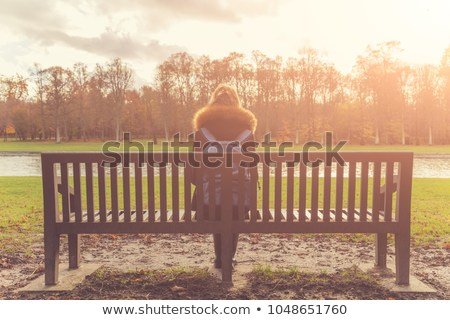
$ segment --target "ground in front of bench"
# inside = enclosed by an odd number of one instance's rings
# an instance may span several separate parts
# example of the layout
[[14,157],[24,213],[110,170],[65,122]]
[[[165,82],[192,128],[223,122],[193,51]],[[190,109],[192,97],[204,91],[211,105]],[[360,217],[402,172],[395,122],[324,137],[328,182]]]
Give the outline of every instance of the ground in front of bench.
[[[69,270],[67,266],[61,268],[60,280],[57,285],[45,286],[43,275],[35,279],[26,286],[17,290],[18,293],[23,292],[43,292],[48,291],[53,292],[74,290],[76,286],[82,284],[88,275],[91,275],[101,267],[100,264],[83,264],[79,269]],[[411,275],[410,285],[406,286],[395,285],[395,273],[392,268],[394,264],[390,263],[391,268],[383,269],[379,269],[369,265],[361,265],[360,269],[364,271],[369,277],[376,275],[377,279],[381,279],[380,284],[386,289],[392,292],[421,293],[435,293],[436,291],[415,277]],[[244,288],[247,282],[246,276],[252,272],[252,268],[248,265],[236,266],[235,272],[236,276],[234,282],[235,290],[239,290],[240,288]],[[213,276],[220,280],[221,274],[218,269],[211,268],[208,272]],[[303,270],[301,272],[314,273],[314,270]]]
[[35,279],[23,288],[19,288],[16,292],[31,292],[54,291],[69,291],[74,289],[75,287],[83,282],[87,276],[93,273],[102,266],[99,264],[95,264],[89,263],[87,264],[83,264],[77,269],[69,269],[68,266],[60,266],[60,276],[59,283],[55,285],[45,285],[44,275],[41,276]]
[[[233,279],[236,288],[243,275],[259,265],[269,265],[276,269],[295,266],[302,271],[312,270],[316,273],[324,272],[330,276],[338,270],[349,268],[355,263],[364,269],[364,265],[373,267],[375,249],[372,236],[366,240],[355,241],[355,237],[333,236],[308,236],[252,234],[241,234],[236,257],[238,264]],[[93,263],[102,265],[108,268],[123,270],[169,270],[173,268],[208,268],[211,273],[214,257],[212,239],[211,235],[195,234],[163,235],[82,235],[82,266]],[[441,248],[428,248],[412,246],[411,273],[438,290],[437,294],[403,294],[410,299],[449,299],[450,286],[449,251]],[[42,241],[38,241],[31,246],[33,254],[31,258],[23,256],[19,260],[15,255],[9,268],[0,270],[0,299],[16,299],[21,297],[12,291],[23,287],[43,271],[43,252]],[[67,249],[67,238],[63,236],[61,242],[61,272],[68,264]],[[21,294],[23,299],[50,299],[53,293],[41,292],[43,293]],[[388,257],[393,260],[394,247],[390,244],[388,248]],[[77,292],[71,291],[65,295],[72,298]],[[219,276],[212,277],[219,283]],[[330,298],[340,298],[331,294]]]

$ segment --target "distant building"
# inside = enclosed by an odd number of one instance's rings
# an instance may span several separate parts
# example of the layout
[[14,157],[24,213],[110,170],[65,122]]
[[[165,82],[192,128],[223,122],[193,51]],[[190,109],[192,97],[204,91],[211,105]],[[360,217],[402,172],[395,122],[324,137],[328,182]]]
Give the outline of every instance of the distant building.
[[13,124],[10,123],[6,126],[5,131],[6,135],[15,135],[16,133],[16,132],[15,128]]
[[16,135],[16,130],[13,124],[12,123],[8,123],[6,126],[2,127],[0,127],[0,133],[2,137],[3,135],[4,140],[6,141],[8,137],[15,137]]

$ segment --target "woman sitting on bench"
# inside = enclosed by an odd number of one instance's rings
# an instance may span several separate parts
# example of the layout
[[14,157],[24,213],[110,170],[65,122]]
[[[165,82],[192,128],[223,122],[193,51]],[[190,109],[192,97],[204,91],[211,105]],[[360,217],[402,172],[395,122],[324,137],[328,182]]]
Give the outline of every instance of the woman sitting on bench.
[[[195,141],[200,142],[201,149],[205,152],[217,152],[217,144],[223,145],[223,150],[226,150],[226,144],[236,141],[239,142],[239,148],[245,141],[254,141],[254,133],[257,125],[257,121],[253,113],[241,106],[236,90],[228,85],[221,84],[214,91],[208,104],[197,112],[193,119],[193,125],[195,132]],[[197,190],[199,186],[203,186],[203,214],[205,219],[220,219],[220,186],[215,190],[208,190],[209,185],[207,177],[196,175],[194,170],[194,182],[196,189],[192,203],[194,210],[198,210],[196,198]],[[213,234],[215,258],[214,264],[216,268],[221,268],[221,238],[220,234]],[[233,176],[237,177],[233,181],[232,185],[233,205],[233,219],[237,219],[237,203],[238,191],[237,174],[235,175],[235,164],[233,164]],[[208,197],[212,192],[216,195],[216,209],[214,214],[209,212]],[[233,234],[233,258],[236,251],[238,239],[238,234]],[[249,207],[249,194],[241,195],[245,197],[245,209],[248,213]],[[245,180],[250,180],[247,176]],[[215,217],[210,216],[215,214]]]

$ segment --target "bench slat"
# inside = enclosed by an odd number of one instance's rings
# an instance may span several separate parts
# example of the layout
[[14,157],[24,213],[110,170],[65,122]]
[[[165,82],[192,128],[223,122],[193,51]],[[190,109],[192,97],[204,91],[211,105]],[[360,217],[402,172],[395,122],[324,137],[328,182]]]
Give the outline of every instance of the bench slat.
[[292,164],[287,164],[287,189],[286,198],[287,218],[286,216],[287,221],[292,222],[294,218],[293,212],[293,208],[294,184],[294,165]]
[[381,170],[381,163],[377,161],[378,162],[374,162],[373,180],[372,201],[372,221],[378,222],[379,220],[379,210],[380,198]]
[[319,166],[315,165],[312,169],[311,193],[311,221],[313,221],[314,222],[318,220],[318,209],[319,189]]
[[367,161],[363,161],[361,165],[361,175],[360,196],[360,221],[364,221],[363,222],[367,220],[367,209],[368,187],[368,163]]
[[269,201],[270,175],[270,171],[269,164],[267,163],[263,163],[263,182],[262,201],[263,221],[269,221],[270,217],[269,208]]
[[354,162],[350,162],[349,167],[348,189],[348,206],[347,217],[347,221],[352,222],[354,221],[355,195],[356,173],[356,163]]
[[[195,219],[198,221],[203,221],[204,219],[204,201],[203,184],[203,180],[202,178],[199,184],[196,188],[195,190],[196,206]],[[203,175],[205,168],[202,167],[200,172],[199,173],[199,177],[203,177]]]
[[99,202],[100,222],[106,222],[106,196],[105,175],[105,169],[99,162],[98,165],[98,182]]
[[148,221],[150,222],[154,222],[155,220],[155,190],[154,167],[150,165],[147,165],[147,202],[149,215],[148,213]]
[[74,186],[74,197],[75,201],[73,209],[74,209],[75,213],[75,221],[78,222],[82,222],[82,207],[81,182],[81,178],[80,163],[73,163]]
[[255,166],[254,168],[250,168],[251,188],[250,192],[251,220],[253,222],[257,222],[259,213],[257,209],[257,200],[258,194],[257,196],[258,190],[258,168]]
[[275,173],[275,191],[274,201],[275,207],[275,221],[279,222],[280,221],[282,220],[281,210],[282,194],[282,164],[281,160],[276,162]]
[[123,191],[124,216],[124,221],[126,222],[130,222],[131,220],[131,214],[130,193],[130,170],[129,166],[124,165],[122,168]]
[[67,163],[61,163],[60,168],[61,172],[62,200],[62,211],[63,221],[65,222],[69,222],[70,220],[70,215],[69,217],[70,209],[70,201],[69,192],[68,171],[68,167]]
[[136,221],[140,222],[143,221],[143,203],[142,196],[143,198],[142,183],[142,169],[138,161],[134,164],[135,166],[135,198],[136,204],[135,202],[136,210]]
[[306,164],[302,161],[300,161],[299,168],[299,222],[302,222],[306,221],[306,197],[307,189],[306,191],[307,186],[306,181],[307,183],[307,169]]
[[191,168],[189,167],[189,163],[186,163],[184,170],[184,202],[185,212],[183,217],[182,218],[183,221],[190,222],[191,220],[191,213],[192,215],[191,208],[191,200],[192,202],[191,195],[191,180],[192,182],[191,173]]
[[86,179],[86,196],[87,204],[88,222],[93,222],[94,220],[94,205],[93,184],[93,172],[92,163],[85,163]]
[[167,220],[167,168],[165,163],[161,164],[161,165],[159,169],[160,189],[160,206],[161,222],[166,222]]
[[325,162],[324,167],[324,185],[323,204],[324,208],[323,213],[323,221],[328,222],[330,221],[331,192],[331,169],[332,169],[331,165],[327,165]]
[[173,221],[178,222],[179,220],[179,168],[175,161],[171,163],[172,173],[172,208],[173,212],[172,217]]
[[344,167],[337,163],[336,174],[336,207],[335,218],[338,222],[342,221],[342,216],[343,196],[343,173]]
[[118,206],[118,182],[117,171],[117,167],[111,167],[110,171],[111,187],[111,194],[112,214],[112,221],[117,223],[119,215]]
[[385,204],[384,202],[385,221],[389,221],[388,222],[392,221],[392,200],[394,188],[393,183],[393,169],[394,163],[390,161],[389,160],[386,164],[386,173],[385,182],[386,186],[385,193]]

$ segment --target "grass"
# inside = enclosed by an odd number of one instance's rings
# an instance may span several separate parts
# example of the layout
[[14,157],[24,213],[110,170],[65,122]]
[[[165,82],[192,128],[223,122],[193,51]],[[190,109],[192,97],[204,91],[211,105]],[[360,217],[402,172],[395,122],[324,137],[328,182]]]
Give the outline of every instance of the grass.
[[0,177],[0,245],[2,248],[0,252],[19,251],[28,253],[29,249],[29,244],[36,240],[37,234],[43,232],[42,197],[41,177],[27,177],[23,178],[15,177]]
[[[56,143],[52,141],[47,141],[43,142],[39,141],[10,141],[8,142],[0,142],[0,152],[37,152],[39,153],[45,151],[101,151],[102,149],[103,142],[97,141],[82,142],[80,141]],[[425,145],[420,146],[388,145],[347,145],[342,150],[347,151],[412,151],[418,154],[450,154],[450,145],[435,145],[431,146]],[[154,151],[160,151],[163,145],[159,144],[154,147]],[[292,149],[287,150],[301,150],[301,146],[297,145]],[[146,146],[146,141],[140,141]]]
[[[41,177],[0,177],[0,252],[14,253],[19,252],[27,252],[30,244],[36,241],[43,230],[42,197]],[[413,180],[412,211],[412,239],[414,244],[418,245],[443,246],[448,247],[450,243],[450,207],[448,203],[448,197],[450,193],[450,179],[439,179],[417,178]],[[366,237],[352,236],[348,238],[357,241]],[[159,196],[159,188],[155,188],[156,200]],[[154,181],[158,187],[158,176]],[[168,187],[169,196],[171,192],[169,182]],[[298,206],[298,197],[294,197]],[[181,192],[184,184],[180,183]],[[146,194],[145,183],[143,193]],[[97,191],[95,185],[93,190]],[[131,185],[135,184],[131,180]],[[131,198],[133,202],[134,195]],[[158,208],[158,200],[156,204]]]

